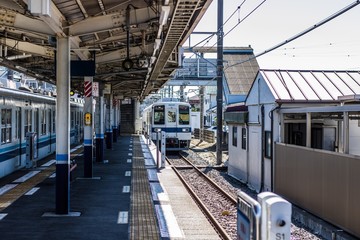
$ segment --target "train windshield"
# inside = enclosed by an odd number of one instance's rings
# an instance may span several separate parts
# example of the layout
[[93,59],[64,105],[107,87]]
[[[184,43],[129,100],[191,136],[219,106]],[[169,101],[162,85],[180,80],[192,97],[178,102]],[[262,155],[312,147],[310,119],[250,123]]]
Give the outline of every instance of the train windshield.
[[163,105],[157,105],[159,106],[154,106],[154,124],[164,124],[165,122],[165,117],[164,119],[165,111],[165,106]]
[[186,125],[190,124],[189,123],[190,115],[190,110],[189,106],[181,105],[179,107],[179,124]]

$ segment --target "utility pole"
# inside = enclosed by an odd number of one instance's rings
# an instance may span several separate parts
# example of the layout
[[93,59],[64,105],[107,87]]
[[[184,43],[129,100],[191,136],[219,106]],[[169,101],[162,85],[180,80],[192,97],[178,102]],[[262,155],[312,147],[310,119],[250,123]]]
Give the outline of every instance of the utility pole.
[[217,29],[218,27],[217,34],[217,98],[217,129],[216,152],[216,157],[217,161],[216,162],[219,166],[222,162],[222,125],[223,117],[222,119],[223,89],[223,0],[218,0],[218,14]]

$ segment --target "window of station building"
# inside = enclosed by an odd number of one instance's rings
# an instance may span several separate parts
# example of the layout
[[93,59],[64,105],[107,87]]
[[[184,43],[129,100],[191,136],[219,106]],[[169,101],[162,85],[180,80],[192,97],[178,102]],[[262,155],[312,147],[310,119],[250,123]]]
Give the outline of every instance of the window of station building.
[[11,134],[12,130],[12,110],[10,109],[1,109],[1,144],[3,144],[10,143],[12,138]]
[[246,149],[247,143],[247,133],[246,128],[242,128],[241,137],[242,141],[241,146],[242,144],[242,149]]
[[172,123],[176,122],[176,114],[175,110],[169,110],[167,115],[167,119],[168,123]]
[[179,105],[179,124],[186,125],[188,125],[190,122],[190,110],[189,106],[181,105]]
[[25,134],[32,131],[32,110],[28,109],[25,110],[24,123],[24,132]]
[[41,133],[40,131],[41,135],[45,135],[46,133],[46,110],[44,109],[43,108],[40,112],[40,119]]
[[158,106],[154,106],[154,124],[165,124],[165,117],[164,119],[165,111],[165,106],[163,105],[156,105]]
[[265,131],[265,157],[267,158],[271,158],[272,156],[272,150],[271,145],[272,147],[271,140],[271,131]]
[[232,145],[236,147],[237,147],[237,128],[238,127],[234,126],[232,128],[233,132],[232,130]]

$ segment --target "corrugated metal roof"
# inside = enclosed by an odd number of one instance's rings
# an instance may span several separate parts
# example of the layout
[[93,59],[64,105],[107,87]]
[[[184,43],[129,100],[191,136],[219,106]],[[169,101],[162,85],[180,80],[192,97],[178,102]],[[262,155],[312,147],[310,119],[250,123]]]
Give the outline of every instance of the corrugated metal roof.
[[[224,66],[226,69],[226,65],[232,65],[232,64],[245,61],[244,63],[235,66],[227,69],[228,70],[224,71],[230,94],[244,94],[246,95],[249,91],[259,69],[259,65],[254,57],[253,52],[251,48],[244,48],[240,51],[226,52],[225,51],[223,57],[225,62]],[[253,58],[252,60],[248,61],[249,58]]]
[[327,101],[338,100],[338,97],[357,94],[360,94],[360,71],[328,71],[295,70],[266,70],[262,69],[258,71],[263,77],[270,89],[276,100],[289,101]]

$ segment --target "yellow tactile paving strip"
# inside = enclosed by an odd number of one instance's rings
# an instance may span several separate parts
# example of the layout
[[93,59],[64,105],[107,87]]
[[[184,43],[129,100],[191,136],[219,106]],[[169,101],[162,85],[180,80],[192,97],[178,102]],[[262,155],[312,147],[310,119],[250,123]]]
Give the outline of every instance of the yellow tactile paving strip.
[[153,202],[151,198],[151,193],[143,156],[142,153],[140,142],[138,137],[134,137],[133,145],[132,172],[131,210],[130,233],[130,240],[146,240],[150,239],[155,240],[160,239],[160,234],[155,213]]

